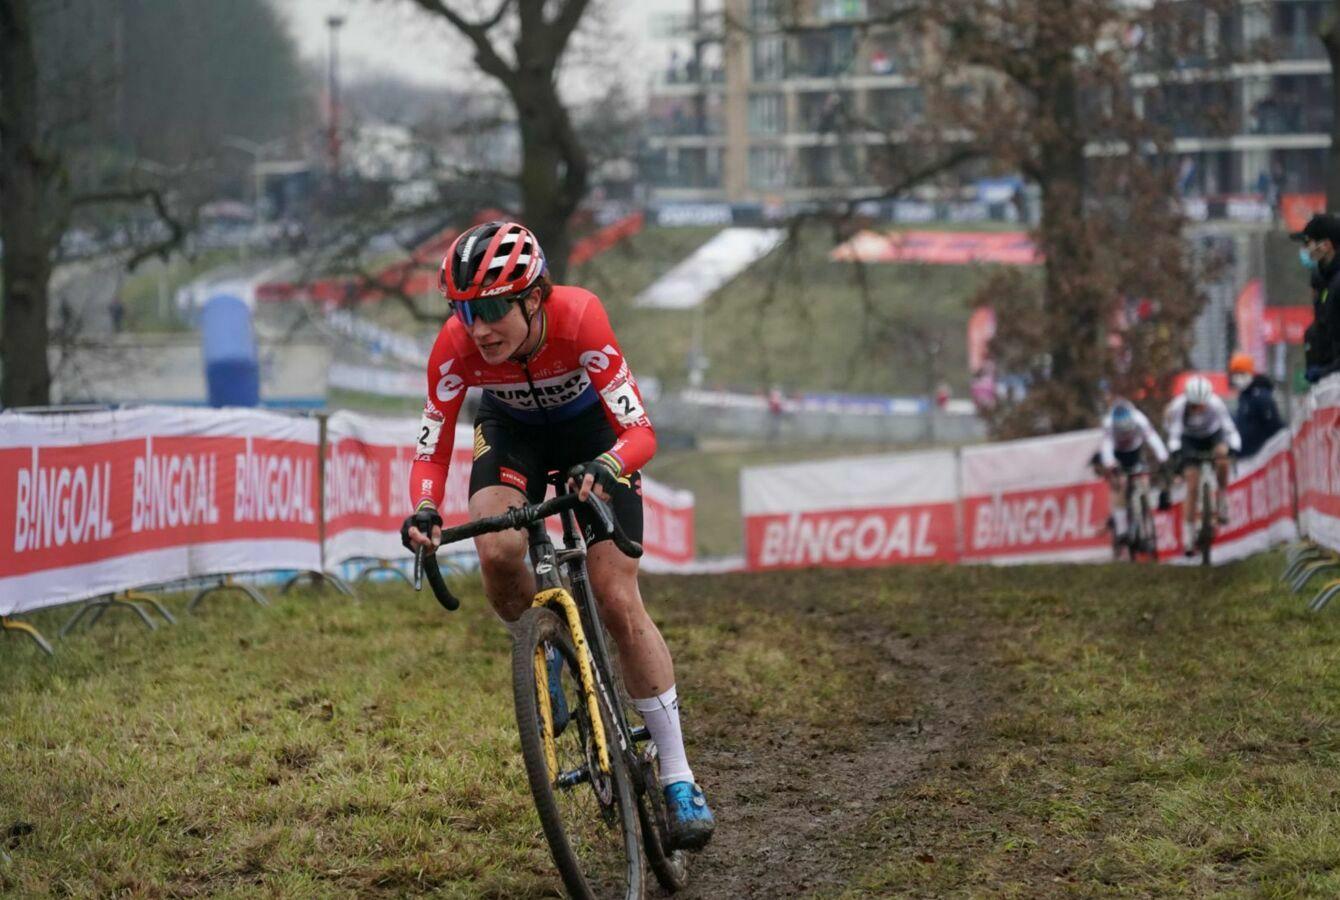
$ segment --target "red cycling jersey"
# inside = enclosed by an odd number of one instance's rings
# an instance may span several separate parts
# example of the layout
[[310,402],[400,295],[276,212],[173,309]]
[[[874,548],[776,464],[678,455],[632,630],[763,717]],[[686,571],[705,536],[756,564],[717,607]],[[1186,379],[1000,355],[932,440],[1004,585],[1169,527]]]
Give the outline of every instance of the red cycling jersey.
[[410,475],[410,500],[414,507],[427,500],[440,507],[454,440],[455,423],[468,387],[478,386],[515,419],[534,424],[563,421],[600,402],[617,438],[608,453],[622,475],[637,471],[653,456],[656,446],[655,434],[629,366],[620,351],[602,304],[594,294],[574,286],[554,286],[536,318],[542,334],[536,350],[525,363],[509,360],[495,366],[486,363],[460,318],[452,315],[443,326],[432,349],[427,370],[428,395],[419,431],[418,450]]

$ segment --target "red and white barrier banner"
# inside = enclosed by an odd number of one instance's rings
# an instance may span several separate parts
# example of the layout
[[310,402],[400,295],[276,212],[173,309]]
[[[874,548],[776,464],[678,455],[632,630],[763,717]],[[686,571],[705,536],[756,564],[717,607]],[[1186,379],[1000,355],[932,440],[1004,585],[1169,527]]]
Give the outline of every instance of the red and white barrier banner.
[[[330,567],[354,558],[396,559],[406,556],[398,533],[409,508],[408,472],[416,451],[414,441],[419,422],[410,418],[385,419],[340,412],[328,419],[325,500],[326,523],[325,563]],[[662,485],[643,475],[644,565],[650,570],[670,570],[694,560],[694,495]],[[468,521],[468,490],[474,451],[473,431],[469,426],[457,425],[443,506],[440,511],[447,526]],[[550,533],[559,534],[557,518],[549,521]]]
[[824,566],[836,567],[877,566],[915,562],[952,561],[957,558],[955,515],[955,458],[953,452],[938,452],[844,459],[743,469],[741,483],[747,568],[756,570]]
[[[1297,526],[1293,517],[1293,490],[1289,432],[1281,431],[1272,437],[1255,456],[1237,463],[1229,484],[1227,499],[1229,522],[1217,526],[1211,557],[1215,564],[1241,559],[1297,537]],[[1198,555],[1188,559],[1183,556],[1182,527],[1185,496],[1176,500],[1170,510],[1155,513],[1158,546],[1161,561],[1200,563]]]
[[1026,562],[1098,560],[1110,557],[1110,537],[1105,525],[1110,501],[1105,483],[1095,480],[1088,462],[1099,446],[1100,432],[1091,430],[1046,437],[964,448],[961,452],[964,542],[964,560],[970,562]]
[[[419,421],[408,418],[379,418],[338,411],[327,421],[325,473],[325,562],[329,567],[354,558],[396,559],[406,554],[399,537],[400,526],[409,510],[409,473],[416,451],[414,440]],[[443,505],[440,511],[447,526],[468,521],[468,483],[473,452],[472,433],[468,426],[457,426]]]
[[131,588],[206,575],[270,569],[319,569],[317,422],[253,410],[204,410],[146,407],[123,411],[59,415],[0,413],[0,614],[10,614]]
[[1297,472],[1300,529],[1308,538],[1340,552],[1340,374],[1334,374],[1316,385],[1309,393],[1301,420],[1295,427],[1294,450]]

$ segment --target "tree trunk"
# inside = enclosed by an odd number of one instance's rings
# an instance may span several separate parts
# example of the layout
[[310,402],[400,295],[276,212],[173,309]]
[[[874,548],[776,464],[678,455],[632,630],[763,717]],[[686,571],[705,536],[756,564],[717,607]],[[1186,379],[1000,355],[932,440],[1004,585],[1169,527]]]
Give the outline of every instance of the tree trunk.
[[50,220],[47,183],[55,167],[41,146],[38,117],[38,71],[35,48],[35,23],[30,0],[0,0],[0,238],[3,242],[3,321],[0,325],[0,354],[3,358],[1,406],[47,405],[50,399],[50,375],[47,357],[48,335],[48,284],[51,271],[50,257],[54,232]]
[[1329,57],[1331,70],[1331,87],[1333,114],[1326,180],[1327,210],[1331,212],[1340,212],[1340,0],[1333,0],[1329,19],[1321,36]]
[[565,279],[571,242],[567,223],[587,191],[588,165],[585,151],[575,134],[568,113],[561,103],[550,72],[522,69],[511,88],[520,123],[522,154],[520,183],[525,224],[534,231],[544,249],[551,279],[560,283]]
[[1040,248],[1045,258],[1043,307],[1051,355],[1048,411],[1052,431],[1086,427],[1099,409],[1098,383],[1104,374],[1100,338],[1104,324],[1103,297],[1095,282],[1095,255],[1085,217],[1084,199],[1086,180],[1084,130],[1080,122],[1078,83],[1068,58],[1050,67],[1051,77],[1039,87],[1035,138],[1039,162],[1037,176],[1041,197]]

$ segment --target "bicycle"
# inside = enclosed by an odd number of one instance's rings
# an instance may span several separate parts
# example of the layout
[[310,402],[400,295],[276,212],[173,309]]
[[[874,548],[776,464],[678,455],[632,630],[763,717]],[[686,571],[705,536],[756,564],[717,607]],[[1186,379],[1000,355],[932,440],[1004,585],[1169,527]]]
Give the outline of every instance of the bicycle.
[[1114,543],[1118,556],[1124,545],[1132,562],[1137,561],[1140,555],[1144,554],[1153,562],[1158,562],[1157,536],[1153,512],[1149,499],[1149,487],[1147,483],[1150,472],[1143,462],[1124,472],[1124,503],[1126,514],[1127,529],[1124,535],[1114,535]]
[[[1217,499],[1218,482],[1213,453],[1189,453],[1184,450],[1182,461],[1179,471],[1184,472],[1188,462],[1195,462],[1199,469],[1199,522],[1189,556],[1200,555],[1202,565],[1207,566],[1211,565],[1212,546],[1217,535],[1217,518],[1215,506]],[[1182,502],[1189,503],[1192,497],[1188,496]]]
[[[514,701],[524,764],[544,833],[568,894],[575,898],[609,897],[642,898],[644,891],[643,853],[660,885],[671,893],[687,884],[687,854],[669,847],[668,812],[659,788],[659,760],[645,728],[629,726],[624,693],[611,660],[609,644],[586,571],[586,548],[573,511],[581,502],[562,477],[550,477],[558,495],[543,502],[512,508],[507,513],[443,529],[439,548],[479,535],[516,528],[529,532],[529,558],[538,583],[533,605],[521,616],[514,631],[512,663]],[[459,601],[446,586],[435,555],[419,549],[415,564],[415,589],[421,588],[420,573],[426,575],[435,597],[448,612],[459,608]],[[593,493],[586,500],[621,552],[637,559],[643,549],[625,535],[607,504]],[[551,515],[561,515],[564,548],[556,549],[542,522]]]

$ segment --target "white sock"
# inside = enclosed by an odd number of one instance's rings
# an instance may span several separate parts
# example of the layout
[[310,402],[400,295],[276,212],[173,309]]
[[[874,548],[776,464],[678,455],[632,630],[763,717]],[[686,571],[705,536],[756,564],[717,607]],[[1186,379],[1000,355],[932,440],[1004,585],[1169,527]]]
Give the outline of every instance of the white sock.
[[672,686],[664,693],[655,697],[633,700],[634,706],[642,715],[652,739],[657,745],[660,764],[660,785],[664,786],[679,781],[694,781],[693,774],[688,764],[683,742],[676,688]]
[[1115,533],[1119,536],[1123,535],[1127,530],[1126,509],[1119,507],[1112,510],[1114,529]]

